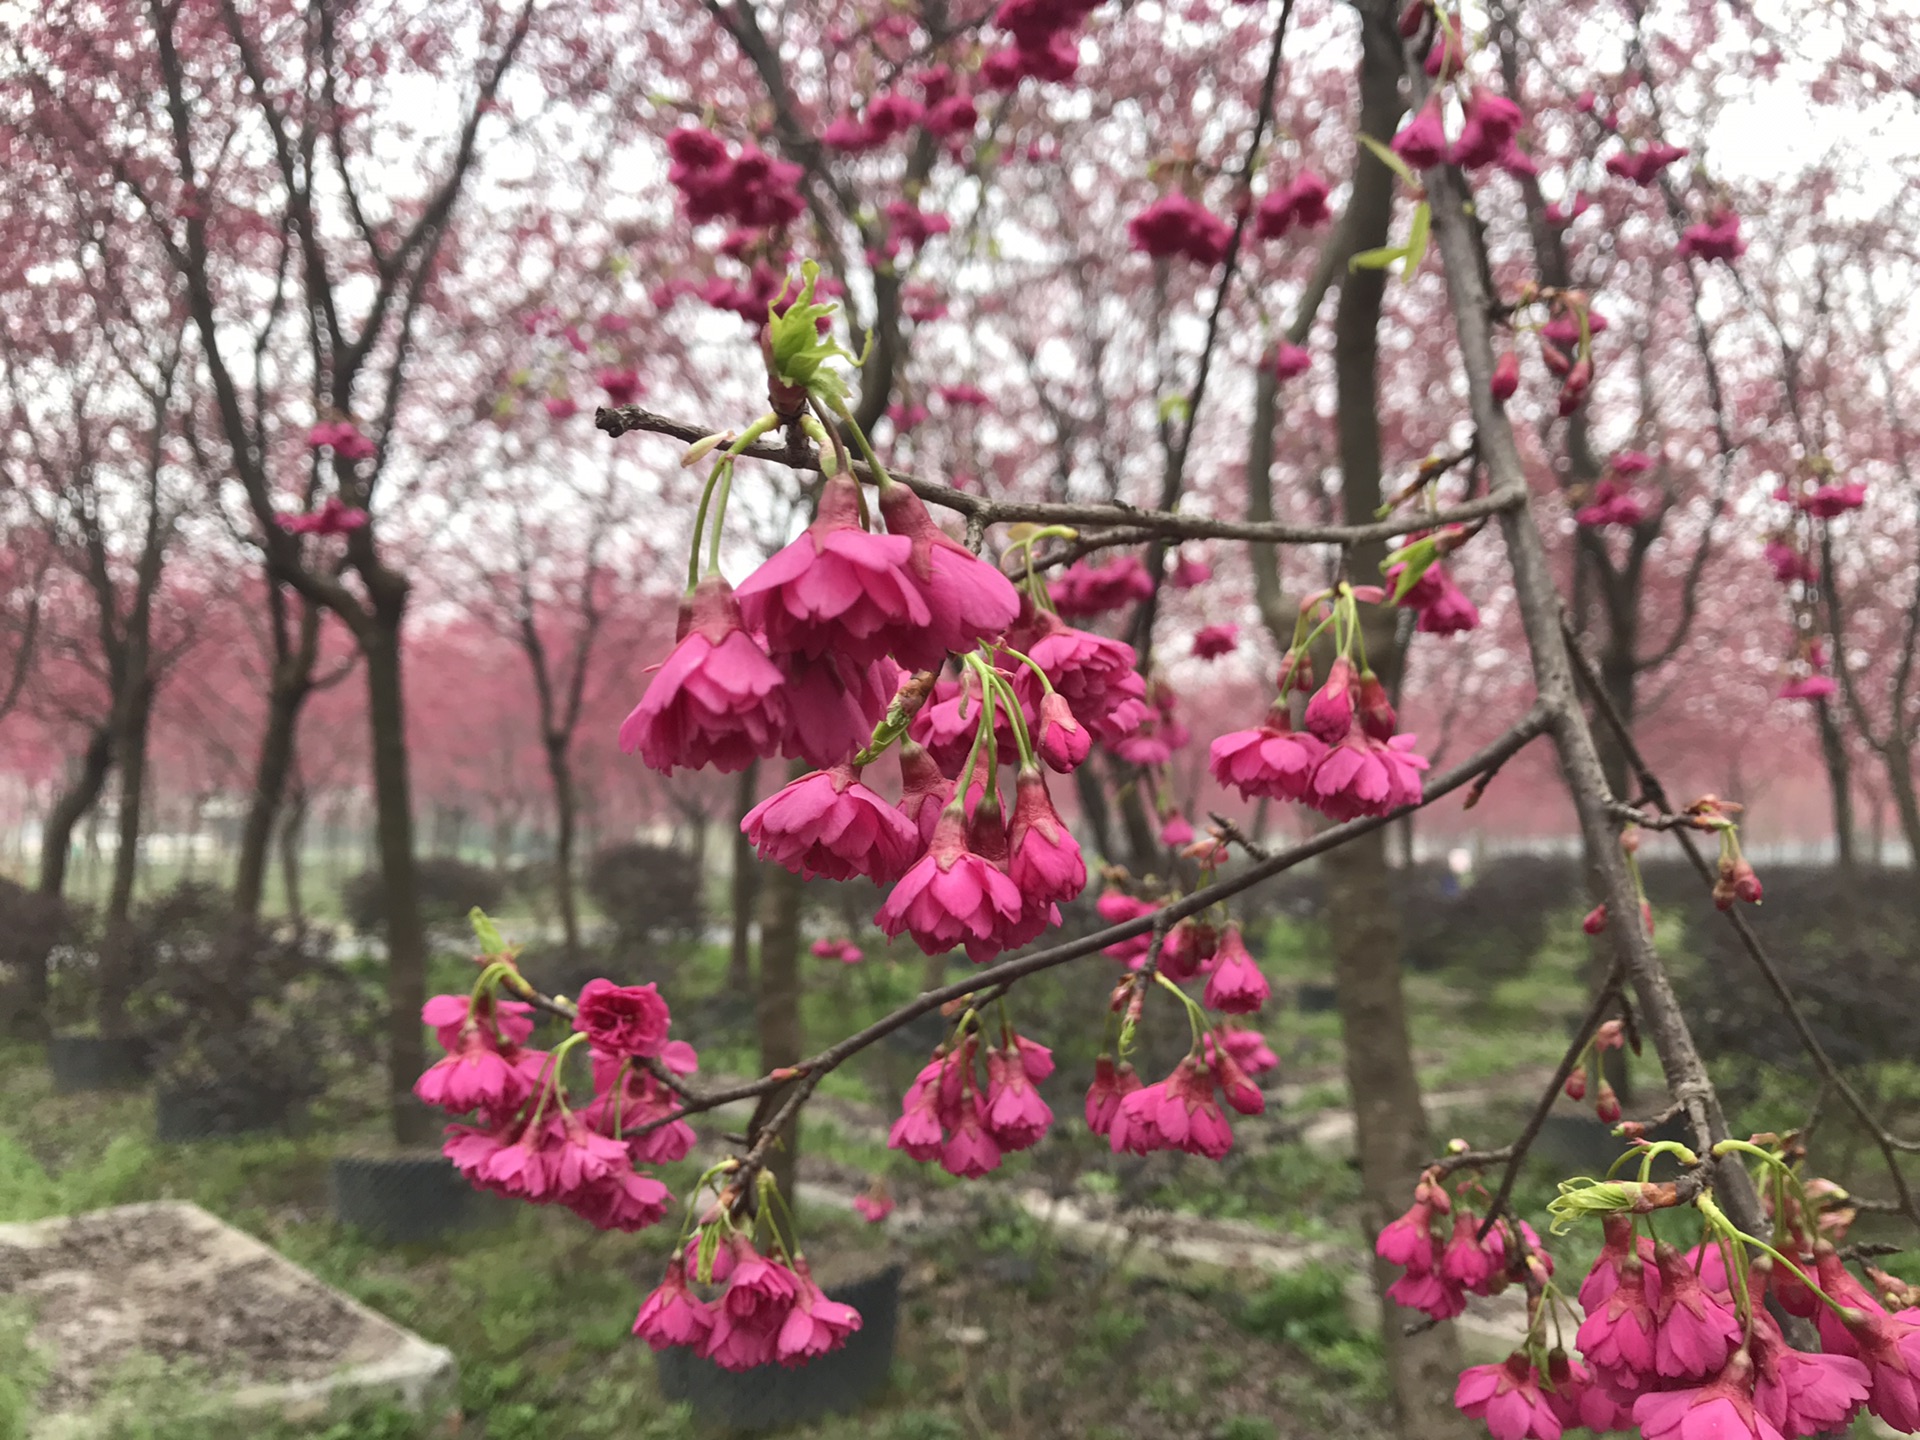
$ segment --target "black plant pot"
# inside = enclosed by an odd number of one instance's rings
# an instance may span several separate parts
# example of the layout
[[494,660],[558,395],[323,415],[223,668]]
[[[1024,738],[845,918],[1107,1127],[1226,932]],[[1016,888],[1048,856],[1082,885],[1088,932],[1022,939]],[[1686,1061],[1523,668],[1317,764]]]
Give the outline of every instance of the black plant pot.
[[886,1386],[897,1346],[902,1267],[895,1265],[867,1278],[828,1288],[829,1297],[853,1306],[862,1316],[862,1325],[840,1349],[793,1370],[775,1364],[738,1372],[728,1371],[686,1349],[669,1349],[655,1356],[662,1392],[668,1400],[689,1403],[700,1424],[734,1430],[768,1431],[856,1410],[874,1398]]
[[502,1222],[512,1213],[512,1203],[499,1196],[475,1190],[442,1154],[423,1151],[393,1155],[339,1155],[330,1162],[330,1188],[335,1219],[385,1243],[414,1243],[436,1240],[452,1233]]
[[137,1086],[151,1076],[151,1047],[141,1038],[72,1034],[52,1036],[47,1045],[47,1058],[56,1094],[66,1094]]
[[155,1137],[162,1143],[178,1143],[239,1136],[286,1129],[302,1108],[288,1094],[246,1089],[232,1084],[215,1086],[160,1087],[155,1094]]
[[1296,1006],[1301,1013],[1328,1013],[1337,1009],[1338,995],[1336,987],[1330,983],[1306,982],[1297,986],[1296,993]]

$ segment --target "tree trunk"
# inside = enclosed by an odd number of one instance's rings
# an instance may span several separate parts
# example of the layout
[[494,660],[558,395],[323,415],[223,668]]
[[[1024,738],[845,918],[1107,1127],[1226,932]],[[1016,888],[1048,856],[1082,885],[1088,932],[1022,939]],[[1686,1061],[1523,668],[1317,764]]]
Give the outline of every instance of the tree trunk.
[[1829,781],[1840,884],[1851,888],[1855,874],[1854,821],[1850,758],[1831,700],[1823,698],[1814,701],[1824,763]]
[[740,828],[740,823],[757,802],[759,765],[756,759],[748,763],[736,781],[735,828],[732,839],[731,920],[730,951],[726,987],[730,994],[745,995],[752,990],[752,924],[755,901],[759,889],[760,873],[752,844]]
[[302,870],[304,827],[308,809],[308,798],[304,787],[296,783],[289,792],[280,829],[279,848],[287,917],[297,924],[303,920]]
[[[802,1059],[803,1036],[800,1003],[800,923],[802,880],[783,866],[772,866],[762,886],[761,936],[756,1017],[762,1074]],[[790,1206],[794,1203],[797,1168],[797,1126],[790,1126],[779,1138],[767,1167]]]
[[[1882,752],[1892,798],[1903,838],[1908,848],[1908,864],[1910,868],[1920,868],[1920,798],[1916,797],[1911,759],[1900,730],[1896,727],[1893,734],[1894,743]],[[1875,842],[1875,860],[1880,863],[1884,807],[1876,805]]]
[[[75,826],[96,806],[111,768],[113,755],[111,732],[104,726],[95,730],[66,789],[61,793],[48,814],[40,839],[38,894],[57,899],[63,896]],[[50,1027],[48,1014],[49,984],[48,956],[37,951],[37,960],[26,967],[22,1028],[33,1034],[46,1034]]]
[[544,740],[549,776],[553,792],[556,820],[556,831],[553,849],[554,863],[553,884],[562,924],[566,954],[570,961],[578,957],[580,949],[580,931],[573,876],[573,859],[576,823],[574,789],[567,736],[549,733]]
[[277,814],[284,799],[295,750],[299,715],[309,690],[311,664],[295,681],[286,662],[276,665],[269,696],[268,716],[255,765],[255,779],[243,828],[234,888],[234,906],[242,916],[257,917],[260,913]]
[[431,1117],[412,1097],[412,1086],[426,1064],[420,1012],[425,1000],[427,945],[419,911],[399,641],[404,598],[383,608],[359,637],[366,665],[374,779],[377,838],[386,912],[389,1086],[394,1139],[402,1147],[429,1143],[435,1130]]
[[116,821],[117,846],[106,918],[109,927],[123,925],[129,916],[137,875],[146,785],[146,764],[153,689],[149,680],[135,681],[113,740],[116,764],[119,772],[119,811]]
[[[1431,1152],[1402,994],[1401,941],[1390,882],[1384,833],[1376,831],[1326,856],[1328,914],[1346,1069],[1353,1105],[1367,1242],[1411,1202],[1413,1186]],[[1382,270],[1349,273],[1343,282],[1334,327],[1343,513],[1348,523],[1368,523],[1381,503],[1382,460],[1377,388],[1378,334],[1387,274]],[[1450,1323],[1407,1335],[1405,1312],[1385,1296],[1390,1267],[1374,1261],[1389,1377],[1402,1433],[1434,1439],[1467,1436],[1471,1428],[1450,1402],[1462,1357]],[[1362,6],[1361,131],[1384,142],[1391,137],[1402,113],[1400,49],[1392,7],[1371,0]],[[1371,152],[1359,147],[1347,219],[1356,251],[1386,244],[1394,205],[1394,176]],[[1396,688],[1399,662],[1394,616],[1369,606],[1363,619],[1366,654],[1390,692]],[[1347,570],[1357,578],[1377,575],[1386,547],[1376,543],[1351,550]]]

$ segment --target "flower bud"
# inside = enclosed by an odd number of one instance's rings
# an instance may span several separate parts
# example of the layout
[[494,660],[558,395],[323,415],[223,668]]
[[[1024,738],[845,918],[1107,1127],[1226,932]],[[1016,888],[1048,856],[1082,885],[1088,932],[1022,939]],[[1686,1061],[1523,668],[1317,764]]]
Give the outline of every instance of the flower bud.
[[1619,1121],[1622,1111],[1617,1095],[1608,1082],[1603,1078],[1600,1083],[1596,1099],[1595,1113],[1600,1120],[1609,1124]]
[[1583,918],[1582,927],[1587,935],[1597,935],[1605,931],[1608,921],[1608,912],[1606,902],[1600,902]]
[[1490,392],[1495,401],[1506,402],[1516,393],[1520,381],[1519,363],[1516,353],[1510,350],[1500,354],[1491,375],[1489,385]]
[[1576,1101],[1583,1100],[1587,1092],[1587,1074],[1584,1066],[1578,1066],[1570,1073],[1565,1083],[1564,1092],[1569,1099]]
[[1358,717],[1362,730],[1369,736],[1384,743],[1392,739],[1397,729],[1397,717],[1384,686],[1371,671],[1361,675],[1358,693]]

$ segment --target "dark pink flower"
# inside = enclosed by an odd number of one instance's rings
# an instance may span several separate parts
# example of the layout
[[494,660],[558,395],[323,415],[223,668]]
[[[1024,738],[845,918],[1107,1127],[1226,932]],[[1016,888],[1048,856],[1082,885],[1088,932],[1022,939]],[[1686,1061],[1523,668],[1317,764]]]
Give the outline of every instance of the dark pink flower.
[[1354,730],[1339,744],[1329,748],[1317,767],[1302,799],[1333,819],[1342,821],[1365,815],[1385,815],[1402,806],[1419,803],[1422,796],[1421,772],[1427,768],[1427,759],[1413,752],[1414,735],[1398,735],[1385,743]]
[[1007,872],[1029,907],[1042,907],[1075,899],[1087,884],[1087,869],[1079,845],[1054,809],[1041,771],[1022,769],[1016,781],[1016,801],[1009,835],[1010,857]]
[[1184,590],[1195,588],[1211,579],[1213,571],[1211,565],[1203,560],[1182,555],[1167,572],[1167,583],[1174,588]]
[[1099,615],[1147,598],[1153,594],[1153,581],[1139,557],[1128,552],[1099,565],[1084,559],[1059,571],[1048,583],[1048,591],[1058,614],[1071,618]]
[[1653,512],[1649,502],[1630,489],[1609,478],[1604,478],[1595,485],[1587,504],[1575,511],[1576,523],[1589,527],[1619,526],[1631,529],[1644,523]]
[[1264,196],[1254,215],[1254,234],[1261,239],[1278,238],[1296,224],[1310,227],[1324,223],[1332,217],[1326,203],[1330,192],[1327,182],[1311,170],[1304,170],[1284,187]]
[[1108,1135],[1126,1097],[1142,1087],[1142,1082],[1130,1063],[1116,1065],[1111,1056],[1102,1053],[1096,1060],[1095,1075],[1086,1097],[1085,1116],[1088,1129],[1098,1135]]
[[1194,839],[1195,832],[1190,822],[1181,814],[1174,812],[1164,818],[1159,833],[1160,844],[1176,849],[1190,844]]
[[1029,1080],[1037,1084],[1050,1076],[1056,1067],[1049,1047],[1017,1034],[1013,1037],[1013,1046],[1019,1057],[1021,1066]]
[[642,1303],[631,1332],[643,1338],[655,1352],[676,1346],[696,1347],[702,1343],[712,1328],[714,1316],[710,1307],[688,1288],[684,1256],[676,1255],[670,1260],[663,1281]]
[[795,1367],[843,1346],[848,1336],[861,1328],[861,1316],[852,1306],[829,1299],[813,1280],[803,1257],[795,1256],[797,1286],[793,1304],[780,1329],[776,1345],[776,1357],[783,1366]]
[[1375,1251],[1380,1258],[1414,1272],[1426,1272],[1435,1269],[1436,1248],[1432,1230],[1434,1207],[1428,1199],[1416,1199],[1415,1203],[1405,1212],[1383,1228],[1376,1238]]
[[[1718,1373],[1730,1352],[1740,1343],[1742,1329],[1732,1309],[1719,1295],[1708,1293],[1692,1265],[1673,1246],[1656,1245],[1656,1261],[1660,1282],[1658,1302],[1655,1310],[1654,1367],[1657,1374],[1670,1379],[1700,1378]],[[1622,1289],[1627,1283],[1623,1272]]]
[[1540,1384],[1540,1378],[1525,1352],[1516,1352],[1502,1363],[1470,1367],[1462,1372],[1456,1388],[1454,1404],[1464,1415],[1484,1421],[1495,1440],[1559,1440],[1564,1427]]
[[932,519],[921,499],[903,484],[882,487],[879,505],[890,533],[910,540],[909,572],[925,598],[929,619],[922,630],[901,629],[894,634],[893,652],[909,670],[935,669],[949,652],[971,650],[980,640],[1000,635],[1012,625],[1020,610],[1020,596],[1004,575],[945,534]]
[[657,1057],[664,1046],[670,1024],[670,1010],[653,983],[642,986],[619,986],[603,978],[594,978],[583,986],[577,999],[573,1029],[588,1036],[594,1048],[609,1055],[623,1057]]
[[1132,248],[1157,258],[1184,257],[1209,267],[1223,260],[1232,236],[1232,227],[1190,197],[1176,192],[1164,196],[1129,220],[1128,233]]
[[1396,134],[1391,143],[1391,150],[1415,170],[1430,169],[1445,162],[1448,149],[1440,101],[1440,93],[1436,90],[1408,123]]
[[1514,351],[1507,350],[1502,352],[1496,361],[1489,382],[1489,392],[1495,400],[1503,403],[1514,395],[1518,388],[1520,377],[1518,357]]
[[971,135],[978,123],[979,113],[973,98],[965,95],[952,95],[928,107],[923,126],[929,133],[943,138]]
[[1387,1288],[1386,1295],[1398,1305],[1421,1311],[1434,1320],[1446,1320],[1461,1314],[1466,1307],[1466,1291],[1437,1271],[1420,1271],[1408,1270]]
[[[1041,611],[1032,616],[1029,633],[1023,630],[1013,642],[1039,666],[1075,716],[1101,743],[1114,746],[1138,729],[1151,712],[1145,700],[1145,682],[1135,668],[1136,656],[1132,646],[1070,627],[1050,612]],[[1042,688],[1027,667],[1021,666],[1015,677],[1016,688],[1030,707],[1036,706]]]
[[1838,685],[1830,676],[1813,674],[1789,679],[1777,693],[1777,698],[1789,700],[1817,700],[1830,697],[1837,693]]
[[1002,1156],[1002,1148],[987,1125],[985,1098],[975,1093],[964,1097],[951,1115],[951,1129],[939,1155],[940,1165],[949,1173],[962,1178],[977,1178],[999,1167]]
[[1478,1236],[1480,1218],[1463,1209],[1454,1213],[1451,1237],[1441,1257],[1439,1272],[1444,1279],[1470,1293],[1485,1294],[1501,1268],[1502,1255],[1491,1252]]
[[1739,233],[1739,216],[1730,210],[1721,210],[1702,223],[1696,223],[1685,228],[1675,253],[1683,258],[1696,257],[1706,261],[1721,260],[1730,264],[1742,256],[1747,248]]
[[1336,744],[1348,735],[1353,726],[1355,672],[1351,662],[1341,655],[1330,664],[1326,681],[1310,699],[1305,711],[1304,722],[1306,730],[1328,745]]
[[889,1131],[888,1146],[902,1151],[913,1159],[924,1162],[938,1157],[944,1140],[941,1100],[941,1083],[948,1064],[944,1058],[937,1058],[920,1072],[903,1097],[901,1114]]
[[1284,341],[1275,346],[1273,366],[1276,378],[1282,382],[1296,378],[1304,374],[1311,368],[1312,355],[1306,348]]
[[1001,1151],[1012,1152],[1027,1149],[1043,1138],[1053,1119],[1053,1113],[1034,1087],[1018,1057],[1000,1049],[990,1049],[985,1053],[988,1078],[983,1119],[984,1128]]
[[1221,933],[1204,994],[1204,1003],[1209,1008],[1232,1014],[1254,1013],[1263,1006],[1270,993],[1268,981],[1244,943],[1238,925],[1228,924]]
[[1213,1046],[1217,1041],[1221,1049],[1230,1056],[1251,1076],[1257,1077],[1275,1071],[1279,1065],[1278,1057],[1268,1045],[1263,1035],[1257,1030],[1231,1028],[1218,1027],[1205,1038],[1206,1046]]
[[1635,1393],[1656,1383],[1655,1317],[1658,1289],[1654,1277],[1637,1254],[1629,1254],[1610,1265],[1604,1253],[1588,1280],[1603,1267],[1615,1278],[1607,1294],[1587,1302],[1588,1286],[1581,1288],[1587,1315],[1577,1333],[1577,1344],[1586,1361],[1618,1392]]
[[832,654],[866,665],[883,657],[896,635],[925,630],[932,619],[926,600],[910,569],[915,542],[905,535],[875,535],[860,527],[860,487],[850,476],[838,475],[823,483],[816,517],[805,533],[765,562],[737,588],[741,610],[748,623],[765,634],[770,650],[816,657]]
[[1546,1398],[1566,1429],[1586,1428],[1597,1435],[1628,1429],[1631,1424],[1630,1407],[1625,1407],[1577,1361],[1568,1360],[1558,1349],[1549,1355],[1549,1375],[1554,1387]]
[[586,1185],[565,1199],[567,1206],[598,1229],[632,1233],[659,1223],[672,1201],[671,1191],[654,1177],[638,1174],[623,1166]]
[[1868,1367],[1857,1359],[1843,1354],[1802,1352],[1788,1345],[1777,1324],[1762,1306],[1755,1305],[1749,1350],[1754,1363],[1754,1407],[1788,1437],[1844,1432],[1871,1393]]
[[802,759],[819,768],[829,768],[846,760],[869,744],[873,731],[885,715],[897,687],[900,670],[888,658],[865,665],[846,655],[810,656],[785,652],[773,658],[781,677],[789,723],[780,747],[783,756]]
[[[1109,925],[1117,925],[1152,914],[1158,906],[1118,890],[1106,890],[1096,903],[1097,914]],[[1114,959],[1128,962],[1131,969],[1138,969],[1151,946],[1151,933],[1144,933],[1104,947],[1102,953]]]
[[1219,936],[1211,924],[1190,917],[1175,923],[1167,933],[1161,951],[1158,970],[1169,979],[1182,983],[1196,975],[1213,959]]
[[1435,564],[1427,572],[1435,581],[1434,594],[1428,602],[1419,606],[1416,628],[1420,633],[1443,635],[1470,631],[1478,627],[1480,618],[1476,605],[1454,582],[1442,566]]
[[531,1094],[537,1080],[500,1049],[491,1032],[476,1024],[462,1027],[462,1034],[451,1052],[426,1070],[415,1082],[413,1092],[423,1103],[458,1114],[480,1109],[496,1115],[511,1115]]
[[1242,1115],[1258,1115],[1264,1113],[1266,1103],[1264,1094],[1226,1045],[1212,1044],[1213,1036],[1208,1034],[1205,1057],[1212,1070],[1214,1080],[1227,1104]]
[[922,844],[918,830],[903,814],[858,780],[858,770],[844,764],[796,779],[748,812],[740,824],[761,859],[772,859],[805,878],[820,876],[841,882],[860,875],[884,886],[898,879],[915,860]]
[[1607,158],[1605,165],[1607,172],[1643,187],[1652,185],[1659,171],[1688,153],[1686,148],[1654,142],[1641,151],[1621,151]]
[[638,749],[648,766],[670,775],[676,767],[740,770],[756,758],[776,752],[789,722],[782,674],[743,627],[739,606],[725,580],[714,575],[701,581],[682,609],[680,642],[655,676],[639,704],[620,726],[620,745],[628,754]]
[[1204,626],[1195,632],[1192,653],[1196,659],[1210,660],[1233,652],[1237,647],[1238,626],[1231,623]]
[[1583,1309],[1590,1313],[1612,1295],[1619,1284],[1626,1261],[1631,1257],[1641,1262],[1641,1276],[1647,1292],[1649,1308],[1658,1291],[1657,1272],[1644,1269],[1654,1260],[1653,1242],[1645,1236],[1637,1236],[1630,1215],[1614,1213],[1603,1216],[1603,1247],[1580,1287],[1577,1297]]
[[1632,1420],[1641,1429],[1644,1440],[1768,1440],[1784,1440],[1778,1428],[1754,1405],[1753,1364],[1744,1350],[1738,1350],[1712,1377],[1696,1387],[1652,1392],[1638,1397],[1632,1405]]
[[897,1206],[891,1194],[864,1192],[854,1198],[853,1207],[868,1224],[877,1224],[885,1220]]
[[1474,86],[1465,101],[1463,127],[1448,156],[1450,163],[1468,169],[1478,168],[1502,160],[1509,150],[1524,120],[1520,107],[1509,98]]
[[1091,750],[1092,736],[1078,721],[1064,697],[1050,690],[1041,697],[1039,708],[1039,725],[1035,743],[1041,757],[1056,773],[1070,773],[1084,762]]
[[369,522],[369,513],[364,509],[346,506],[337,496],[329,495],[318,511],[304,514],[279,514],[274,517],[280,528],[290,534],[313,534],[325,536],[341,535],[365,527]]
[[927,954],[938,954],[963,943],[977,963],[1000,951],[1002,934],[1021,920],[1026,907],[1019,888],[1008,876],[969,848],[965,813],[958,803],[949,806],[942,814],[926,855],[907,872],[882,904],[875,918],[879,928],[891,938],[906,931]]
[[1293,731],[1284,699],[1275,703],[1261,728],[1232,732],[1217,738],[1210,747],[1209,771],[1222,786],[1239,790],[1243,798],[1304,799],[1313,774],[1326,752],[1325,744],[1311,734]]

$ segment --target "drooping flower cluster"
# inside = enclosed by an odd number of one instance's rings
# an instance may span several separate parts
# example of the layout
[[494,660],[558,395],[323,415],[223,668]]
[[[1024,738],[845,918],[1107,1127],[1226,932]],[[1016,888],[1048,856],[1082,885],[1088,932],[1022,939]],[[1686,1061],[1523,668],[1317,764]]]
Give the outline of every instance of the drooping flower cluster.
[[1259,203],[1254,216],[1254,233],[1259,240],[1279,238],[1296,225],[1308,228],[1319,226],[1332,218],[1327,202],[1330,192],[1327,182],[1312,169],[1304,169],[1283,187],[1269,192]]
[[1441,1320],[1461,1314],[1468,1295],[1491,1296],[1535,1272],[1543,1279],[1551,1275],[1552,1262],[1527,1222],[1518,1222],[1522,1245],[1513,1246],[1514,1230],[1504,1215],[1489,1226],[1465,1204],[1464,1193],[1457,1203],[1440,1180],[1430,1175],[1421,1179],[1409,1210],[1383,1228],[1376,1238],[1376,1254],[1404,1270],[1386,1292],[1395,1302]]
[[1055,611],[1064,618],[1081,618],[1105,613],[1153,596],[1154,584],[1139,556],[1129,553],[1100,564],[1085,559],[1061,570],[1047,585]]
[[1654,184],[1660,171],[1689,154],[1687,148],[1654,141],[1637,151],[1624,150],[1609,156],[1605,162],[1607,172],[1640,187],[1649,187]]
[[666,142],[671,161],[668,180],[681,193],[688,219],[696,225],[723,218],[749,229],[769,229],[790,223],[803,213],[805,204],[798,187],[802,172],[800,165],[772,158],[749,141],[734,155],[720,136],[699,127],[683,127],[670,133]]
[[316,425],[307,432],[307,443],[312,449],[330,448],[339,458],[354,462],[370,459],[375,455],[377,448],[373,441],[362,433],[351,419]]
[[1004,1028],[998,1045],[985,1045],[977,1017],[969,1017],[909,1086],[902,1103],[902,1113],[891,1128],[887,1144],[920,1162],[936,1161],[951,1174],[972,1179],[998,1168],[1004,1154],[1031,1148],[1046,1135],[1054,1114],[1036,1088],[1055,1068],[1049,1049]]
[[1576,524],[1592,528],[1614,526],[1631,529],[1645,523],[1654,512],[1653,504],[1631,487],[1633,478],[1645,473],[1652,467],[1652,458],[1640,451],[1623,451],[1612,457],[1604,474],[1575,513]]
[[1098,0],[1003,0],[993,18],[995,26],[1012,34],[1014,44],[991,51],[983,59],[980,70],[981,82],[992,89],[1014,89],[1024,77],[1059,84],[1072,78],[1079,65],[1079,31],[1089,14],[1098,7]]
[[[415,1093],[423,1102],[464,1119],[448,1126],[443,1152],[474,1186],[538,1204],[562,1204],[601,1229],[638,1230],[659,1221],[671,1197],[664,1183],[634,1168],[683,1159],[695,1140],[691,1129],[676,1117],[677,1099],[653,1068],[686,1075],[698,1067],[692,1047],[668,1039],[670,1012],[654,986],[618,986],[599,978],[584,986],[576,1003],[575,1036],[551,1052],[526,1047],[533,1026],[528,1005],[496,994],[512,962],[496,958],[472,996],[436,995],[422,1010],[446,1054],[415,1082]],[[567,1051],[580,1042],[588,1046],[594,1093],[584,1104],[570,1093],[562,1073]]]
[[1232,238],[1232,226],[1183,193],[1175,192],[1163,196],[1127,222],[1130,246],[1157,259],[1183,257],[1208,268],[1223,260]]
[[[656,1351],[687,1347],[726,1370],[741,1371],[776,1363],[792,1369],[841,1347],[863,1322],[854,1307],[829,1299],[814,1281],[804,1255],[762,1255],[748,1235],[734,1231],[710,1250],[698,1236],[688,1247],[697,1257],[691,1261],[683,1250],[670,1261],[661,1284],[643,1301],[632,1330]],[[714,1299],[705,1299],[693,1288],[696,1283],[719,1287]]]
[[[1221,784],[1238,790],[1242,795],[1300,802],[1336,820],[1387,814],[1422,799],[1421,773],[1428,763],[1412,749],[1416,737],[1396,733],[1397,717],[1382,685],[1370,671],[1358,670],[1344,653],[1334,660],[1324,685],[1310,697],[1304,711],[1304,731],[1294,730],[1289,694],[1283,689],[1260,728],[1224,734],[1210,748],[1210,771]],[[1304,653],[1298,650],[1289,658],[1288,689],[1307,675]],[[1351,611],[1351,591],[1337,602]]]
[[364,527],[370,521],[367,510],[346,505],[336,496],[329,494],[318,511],[300,514],[282,513],[274,515],[275,523],[289,534],[313,534],[323,536],[343,535]]

